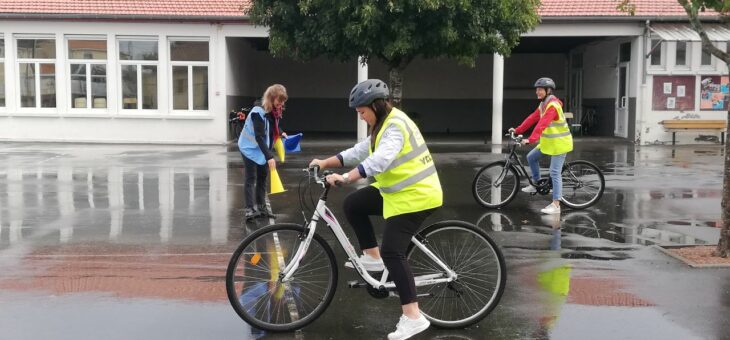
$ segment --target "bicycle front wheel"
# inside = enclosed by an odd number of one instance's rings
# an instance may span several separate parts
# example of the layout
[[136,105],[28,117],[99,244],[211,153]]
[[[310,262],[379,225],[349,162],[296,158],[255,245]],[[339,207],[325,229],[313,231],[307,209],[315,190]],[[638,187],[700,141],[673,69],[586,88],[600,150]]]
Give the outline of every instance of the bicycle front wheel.
[[563,168],[561,173],[562,179],[562,202],[571,209],[583,209],[591,206],[598,202],[604,192],[605,186],[605,180],[603,174],[597,166],[587,161],[580,160],[567,163]]
[[421,311],[435,326],[445,328],[463,328],[480,321],[496,307],[504,291],[506,279],[506,267],[503,255],[492,239],[483,231],[471,224],[461,221],[442,221],[427,227],[416,236],[436,257],[457,274],[457,279],[452,282],[418,286],[418,278],[430,278],[447,277],[446,272],[428,255],[423,250],[411,243],[407,256],[417,283],[417,294]]
[[508,167],[505,161],[490,163],[479,170],[473,181],[472,188],[472,193],[476,201],[483,206],[487,208],[499,208],[509,203],[516,195],[520,180],[519,176],[513,167]]
[[334,254],[329,246],[320,235],[315,234],[307,251],[290,281],[281,282],[281,272],[292,260],[296,252],[306,237],[304,228],[295,224],[275,224],[258,230],[244,239],[235,251],[229,262],[226,277],[226,287],[229,300],[233,308],[241,318],[252,326],[269,331],[289,331],[299,329],[312,322],[324,312],[333,298],[337,283],[337,269]]

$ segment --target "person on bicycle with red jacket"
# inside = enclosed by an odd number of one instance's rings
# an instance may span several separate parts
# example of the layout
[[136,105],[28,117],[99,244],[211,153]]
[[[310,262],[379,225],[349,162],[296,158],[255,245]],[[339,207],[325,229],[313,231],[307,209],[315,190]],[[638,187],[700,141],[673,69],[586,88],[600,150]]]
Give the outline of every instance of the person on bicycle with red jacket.
[[[508,129],[518,134],[522,134],[536,124],[530,137],[522,140],[522,145],[539,143],[533,150],[528,153],[527,157],[534,183],[540,181],[539,159],[544,155],[549,155],[551,159],[549,172],[552,183],[552,196],[553,202],[540,211],[545,214],[560,214],[560,200],[562,196],[562,183],[561,172],[567,153],[573,150],[573,142],[571,133],[563,112],[562,103],[554,94],[556,86],[552,79],[543,77],[537,80],[534,85],[537,97],[541,102],[536,110],[525,119],[523,123],[516,128]],[[528,185],[521,190],[527,193],[536,193],[536,188],[532,185]]]

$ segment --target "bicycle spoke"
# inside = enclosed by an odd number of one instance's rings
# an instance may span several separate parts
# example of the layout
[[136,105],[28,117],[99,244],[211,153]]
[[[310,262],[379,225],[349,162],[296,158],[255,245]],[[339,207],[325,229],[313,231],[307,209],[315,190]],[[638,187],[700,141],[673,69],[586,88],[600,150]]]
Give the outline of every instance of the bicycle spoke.
[[[269,330],[287,330],[299,328],[317,317],[331,300],[335,287],[334,260],[317,239],[312,240],[307,251],[299,260],[298,266],[290,274],[290,280],[284,283],[280,282],[286,267],[294,260],[303,241],[301,227],[275,227],[269,232],[264,232],[250,240],[243,240],[236,263],[235,277],[227,274],[229,298],[239,314],[245,320],[258,328]],[[235,300],[230,293],[231,283],[242,290]]]
[[[502,277],[504,273],[499,269],[501,265],[498,256],[493,250],[492,246],[481,236],[467,229],[457,227],[437,229],[432,233],[425,235],[426,241],[425,246],[458,275],[456,281],[449,283],[441,283],[428,286],[417,287],[418,293],[421,297],[421,309],[424,314],[441,325],[468,323],[479,315],[483,315],[488,307],[494,305],[495,295],[500,294],[503,287]],[[415,276],[442,273],[443,269],[436,265],[433,260],[418,249],[414,249],[408,258]]]
[[512,197],[516,191],[518,184],[518,180],[514,171],[510,168],[506,167],[504,163],[494,163],[480,170],[477,175],[472,185],[473,194],[476,200],[481,204],[490,207],[500,206]]

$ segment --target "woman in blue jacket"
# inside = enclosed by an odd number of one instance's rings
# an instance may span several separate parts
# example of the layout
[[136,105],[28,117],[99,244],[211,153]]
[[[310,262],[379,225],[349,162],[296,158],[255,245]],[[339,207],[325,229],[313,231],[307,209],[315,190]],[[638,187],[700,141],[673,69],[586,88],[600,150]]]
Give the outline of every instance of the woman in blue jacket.
[[244,184],[245,200],[245,219],[250,219],[261,216],[273,216],[266,207],[266,180],[270,169],[276,169],[276,162],[271,151],[274,139],[279,137],[279,120],[281,119],[284,105],[288,98],[287,92],[284,86],[279,84],[274,84],[267,88],[263,96],[261,105],[253,108],[248,115],[238,141],[238,145],[244,161],[245,180]]

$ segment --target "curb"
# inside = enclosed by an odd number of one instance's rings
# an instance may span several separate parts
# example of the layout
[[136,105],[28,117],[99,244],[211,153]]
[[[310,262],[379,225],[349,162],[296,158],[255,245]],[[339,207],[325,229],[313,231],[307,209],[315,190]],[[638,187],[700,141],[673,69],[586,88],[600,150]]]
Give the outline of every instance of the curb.
[[[671,257],[676,259],[681,262],[693,268],[730,268],[730,264],[699,264],[689,261],[683,257],[677,255],[670,251],[664,247],[657,245],[653,245],[654,248]],[[681,248],[690,247],[692,246],[667,246],[667,248]]]

